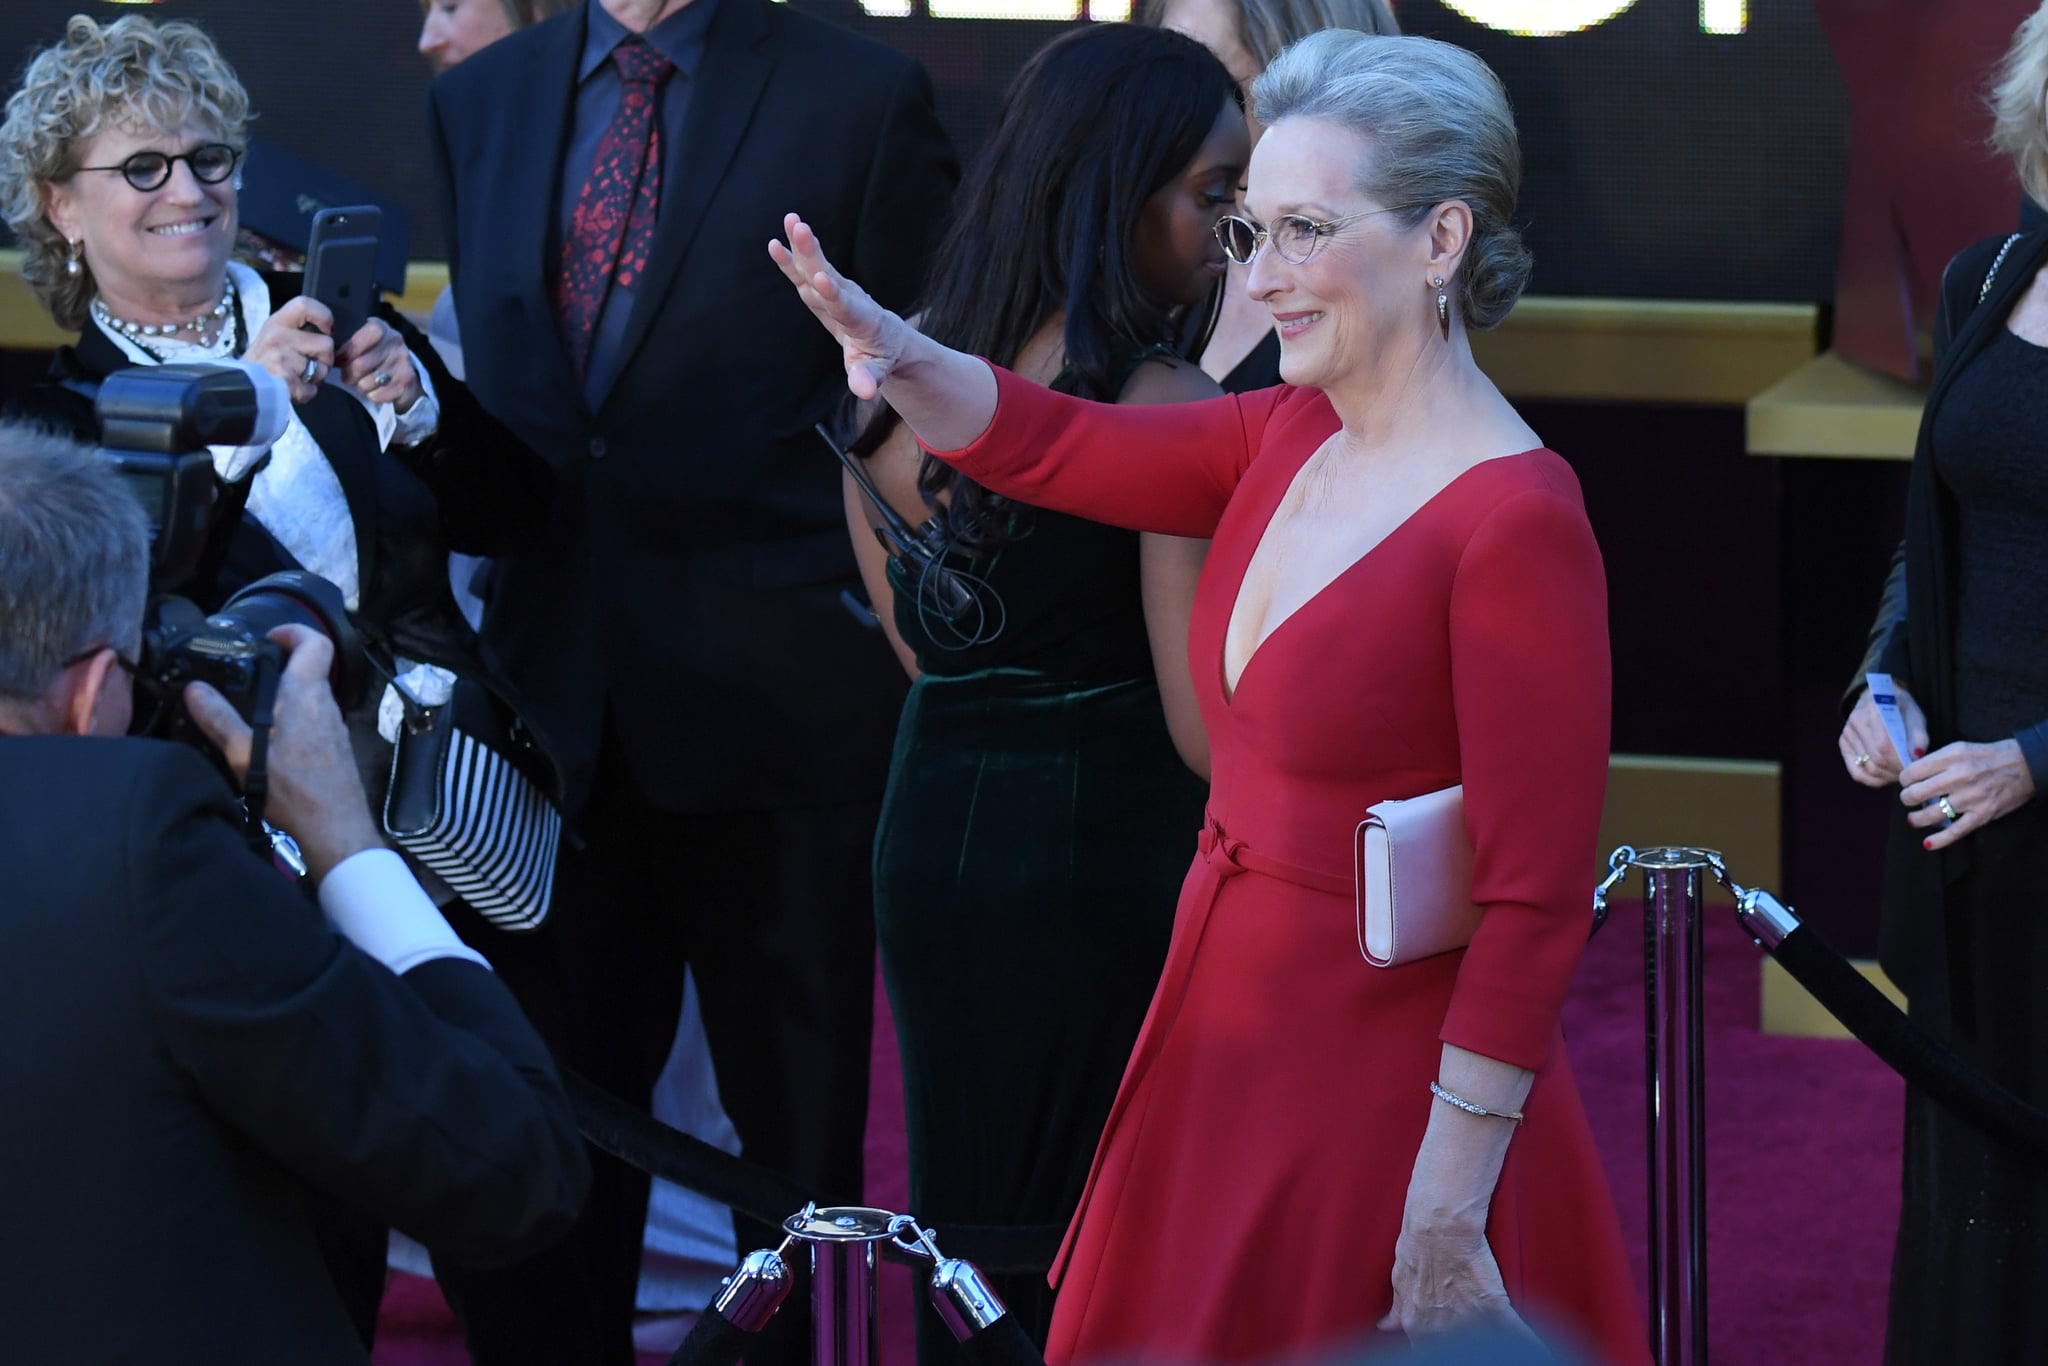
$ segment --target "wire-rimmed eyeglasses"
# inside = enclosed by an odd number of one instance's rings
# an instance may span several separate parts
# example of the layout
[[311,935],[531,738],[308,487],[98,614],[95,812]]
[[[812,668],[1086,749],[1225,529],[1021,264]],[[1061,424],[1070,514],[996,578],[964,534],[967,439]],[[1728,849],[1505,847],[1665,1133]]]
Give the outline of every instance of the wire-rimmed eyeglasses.
[[1392,208],[1381,208],[1321,222],[1296,214],[1281,215],[1263,227],[1246,218],[1234,215],[1222,216],[1215,225],[1214,232],[1226,255],[1238,265],[1249,265],[1263,246],[1270,242],[1283,259],[1293,264],[1303,264],[1310,258],[1323,240],[1340,228],[1363,218],[1396,211]]
[[135,190],[146,192],[155,190],[168,182],[174,162],[185,161],[200,184],[215,184],[228,179],[234,172],[243,154],[240,149],[224,143],[205,143],[184,153],[170,154],[153,150],[138,151],[117,165],[81,167],[82,171],[119,172]]

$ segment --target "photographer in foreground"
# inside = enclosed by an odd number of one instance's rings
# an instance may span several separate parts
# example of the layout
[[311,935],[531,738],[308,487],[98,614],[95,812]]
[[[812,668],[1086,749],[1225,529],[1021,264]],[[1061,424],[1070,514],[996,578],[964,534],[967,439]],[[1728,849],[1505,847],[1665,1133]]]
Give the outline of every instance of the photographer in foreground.
[[[478,953],[464,946],[376,833],[327,681],[332,647],[314,631],[286,627],[274,636],[288,653],[268,742],[269,818],[298,837],[320,910],[250,848],[232,791],[196,751],[170,743],[124,736],[148,578],[145,517],[118,478],[82,446],[19,425],[0,424],[0,1023],[0,1092],[9,1098],[0,1154],[13,1194],[1,1267],[0,1360],[368,1361],[316,1238],[314,1208],[331,1200],[388,1221],[450,1256],[484,1263],[527,1255],[569,1226],[588,1182],[587,1160],[547,1052]],[[248,765],[252,732],[215,691],[193,684],[183,704],[239,777]]]

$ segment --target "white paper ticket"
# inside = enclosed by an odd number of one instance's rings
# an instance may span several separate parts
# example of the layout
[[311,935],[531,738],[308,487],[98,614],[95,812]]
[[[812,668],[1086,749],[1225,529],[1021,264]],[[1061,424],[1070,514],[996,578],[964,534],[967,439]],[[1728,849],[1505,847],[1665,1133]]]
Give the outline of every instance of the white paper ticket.
[[1896,689],[1891,676],[1887,673],[1870,672],[1865,677],[1873,701],[1879,712],[1902,768],[1912,762],[1911,745],[1897,701]]

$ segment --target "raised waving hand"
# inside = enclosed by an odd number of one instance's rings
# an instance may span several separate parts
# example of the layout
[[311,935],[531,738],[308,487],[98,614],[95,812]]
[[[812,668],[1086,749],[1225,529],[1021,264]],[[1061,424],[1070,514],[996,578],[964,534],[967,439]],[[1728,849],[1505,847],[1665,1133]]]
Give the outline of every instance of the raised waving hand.
[[863,400],[874,399],[899,361],[909,327],[904,320],[880,306],[871,296],[831,265],[812,229],[793,212],[783,218],[788,244],[771,239],[768,251],[813,314],[841,345],[850,390]]
[[787,242],[770,241],[768,252],[812,313],[841,346],[849,390],[859,399],[885,399],[926,445],[941,451],[963,448],[981,434],[995,414],[997,390],[993,374],[985,362],[936,343],[889,310],[831,265],[813,230],[793,212],[783,219]]

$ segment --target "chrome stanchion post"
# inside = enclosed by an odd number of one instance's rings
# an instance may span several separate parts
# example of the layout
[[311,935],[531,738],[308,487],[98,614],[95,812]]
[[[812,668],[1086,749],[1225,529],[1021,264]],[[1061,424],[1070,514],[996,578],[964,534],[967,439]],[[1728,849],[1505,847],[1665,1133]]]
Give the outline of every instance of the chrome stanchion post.
[[894,1214],[866,1207],[809,1207],[784,1221],[785,1232],[811,1245],[814,1366],[880,1366],[879,1333],[875,1299],[877,1255],[881,1241],[890,1236]]
[[1707,1362],[1702,911],[1704,874],[1719,862],[1719,854],[1696,848],[1668,847],[1639,850],[1634,862],[1645,871],[1646,1028],[1648,1076],[1650,1321],[1655,1359],[1662,1366],[1705,1366]]

